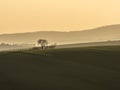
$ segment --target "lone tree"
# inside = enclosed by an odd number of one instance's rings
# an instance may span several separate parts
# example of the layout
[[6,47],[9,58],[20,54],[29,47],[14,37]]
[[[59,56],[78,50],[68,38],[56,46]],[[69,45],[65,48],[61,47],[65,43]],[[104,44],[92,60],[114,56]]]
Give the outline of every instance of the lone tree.
[[40,39],[39,41],[38,39],[38,45],[41,45],[42,50],[46,48],[48,44],[48,41],[44,39]]

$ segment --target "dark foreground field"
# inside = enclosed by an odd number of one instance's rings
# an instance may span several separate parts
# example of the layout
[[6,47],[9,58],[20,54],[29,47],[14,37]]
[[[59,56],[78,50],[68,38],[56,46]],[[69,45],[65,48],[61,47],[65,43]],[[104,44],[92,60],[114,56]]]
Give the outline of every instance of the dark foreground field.
[[83,48],[63,49],[49,50],[41,52],[40,50],[35,50],[8,52],[4,52],[0,53],[0,90],[120,90],[120,47],[118,46],[114,47],[97,47]]

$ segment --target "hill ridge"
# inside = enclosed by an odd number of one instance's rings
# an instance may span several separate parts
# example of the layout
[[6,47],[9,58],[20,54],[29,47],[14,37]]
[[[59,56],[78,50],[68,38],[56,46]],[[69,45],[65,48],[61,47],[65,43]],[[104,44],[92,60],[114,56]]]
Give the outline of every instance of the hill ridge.
[[120,24],[115,24],[117,25],[111,25],[99,27],[92,29],[90,29],[82,31],[71,31],[67,32],[55,31],[45,31],[29,32],[23,33],[7,34],[1,34],[0,37],[0,42],[17,43],[35,43],[38,39],[42,38],[46,39],[51,42],[62,43],[79,43],[94,42],[106,41],[110,40],[114,41],[112,40],[120,40]]

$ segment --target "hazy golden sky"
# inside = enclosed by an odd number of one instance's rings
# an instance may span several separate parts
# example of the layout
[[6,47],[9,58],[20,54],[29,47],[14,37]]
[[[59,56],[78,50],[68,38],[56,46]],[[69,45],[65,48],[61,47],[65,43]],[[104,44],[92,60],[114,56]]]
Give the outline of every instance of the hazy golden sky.
[[10,33],[23,32],[36,31],[53,30],[68,31],[75,30],[79,30],[97,27],[98,26],[114,24],[120,24],[120,0],[0,0],[0,33]]

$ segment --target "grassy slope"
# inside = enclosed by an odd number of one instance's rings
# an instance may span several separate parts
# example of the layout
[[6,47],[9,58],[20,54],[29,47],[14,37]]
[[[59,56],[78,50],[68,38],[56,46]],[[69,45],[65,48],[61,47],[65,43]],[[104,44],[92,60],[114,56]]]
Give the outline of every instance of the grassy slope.
[[6,52],[0,53],[0,90],[119,90],[120,88],[120,48],[119,46],[117,47],[93,47],[83,48],[63,49],[49,50],[41,52],[42,51],[36,50],[21,51],[13,52]]

